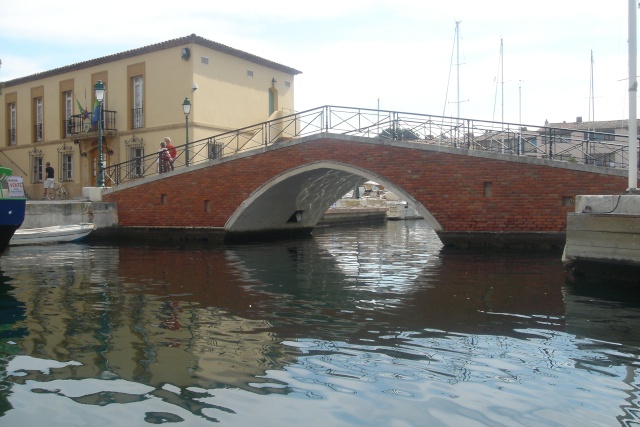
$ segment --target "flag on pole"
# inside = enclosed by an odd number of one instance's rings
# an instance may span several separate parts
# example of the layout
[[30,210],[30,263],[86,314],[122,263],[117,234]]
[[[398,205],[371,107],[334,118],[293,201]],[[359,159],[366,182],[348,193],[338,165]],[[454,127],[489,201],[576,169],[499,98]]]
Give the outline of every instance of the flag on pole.
[[92,125],[96,125],[98,122],[100,113],[99,108],[99,104],[97,100],[95,100],[94,103],[94,110],[92,116]]
[[76,96],[76,101],[81,115],[83,120],[88,118],[88,112],[85,107],[84,109],[81,105],[79,101]]

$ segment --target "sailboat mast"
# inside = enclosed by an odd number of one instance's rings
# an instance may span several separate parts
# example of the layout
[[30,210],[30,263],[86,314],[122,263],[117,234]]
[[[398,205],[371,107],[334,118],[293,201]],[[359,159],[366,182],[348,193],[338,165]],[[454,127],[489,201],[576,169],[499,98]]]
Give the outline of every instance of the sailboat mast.
[[[595,121],[594,93],[594,73],[593,69],[594,61],[593,56],[593,52],[591,49],[590,79],[590,83],[589,104],[589,117],[588,119],[589,123],[588,128],[588,132],[590,129],[591,121]],[[595,131],[595,124],[594,129]]]
[[460,68],[459,49],[459,25],[461,21],[456,21],[456,54],[457,76],[457,118],[460,119],[460,71],[459,66]]
[[503,38],[501,38],[500,51],[500,56],[501,72],[500,70],[501,78],[501,100],[502,106],[501,104],[502,111],[501,120],[504,124],[504,72],[503,51]]

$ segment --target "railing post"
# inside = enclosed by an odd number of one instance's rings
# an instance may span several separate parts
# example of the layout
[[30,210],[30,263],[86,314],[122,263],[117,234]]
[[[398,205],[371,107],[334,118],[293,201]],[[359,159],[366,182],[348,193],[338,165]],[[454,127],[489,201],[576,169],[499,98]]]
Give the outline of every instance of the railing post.
[[262,126],[263,130],[262,129],[263,135],[263,139],[265,148],[268,144],[268,139],[269,139],[267,134],[268,130],[268,123],[264,123]]
[[398,139],[397,128],[397,120],[396,113],[394,112],[392,112],[392,140],[396,140]]
[[322,118],[324,122],[325,132],[328,132],[329,128],[329,106],[326,106],[324,109]]

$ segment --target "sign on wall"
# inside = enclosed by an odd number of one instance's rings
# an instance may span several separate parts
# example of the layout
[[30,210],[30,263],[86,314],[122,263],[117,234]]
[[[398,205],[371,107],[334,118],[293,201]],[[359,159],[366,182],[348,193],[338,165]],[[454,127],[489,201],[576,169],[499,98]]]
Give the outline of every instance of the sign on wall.
[[23,182],[23,178],[18,176],[8,176],[6,180],[8,187],[8,197],[13,198],[24,198],[25,196]]

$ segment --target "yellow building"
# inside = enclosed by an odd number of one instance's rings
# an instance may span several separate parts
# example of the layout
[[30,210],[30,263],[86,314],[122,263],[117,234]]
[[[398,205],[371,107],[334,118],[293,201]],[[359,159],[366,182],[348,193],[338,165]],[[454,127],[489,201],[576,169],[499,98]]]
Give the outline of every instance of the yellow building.
[[[195,141],[231,130],[266,121],[270,118],[294,111],[294,78],[299,70],[193,35],[95,59],[4,82],[0,112],[5,119],[0,121],[0,165],[13,169],[14,175],[23,176],[28,197],[39,198],[42,194],[45,162],[50,162],[55,169],[55,180],[64,182],[72,197],[82,196],[82,188],[96,185],[99,147],[98,140],[99,127],[103,137],[102,150],[106,167],[157,152],[162,139],[168,135],[176,146],[184,143],[188,133],[189,141]],[[94,88],[100,80],[105,86],[102,121],[98,121]],[[186,116],[182,108],[186,98],[191,104],[190,114]]]

